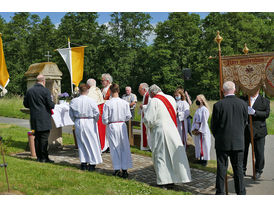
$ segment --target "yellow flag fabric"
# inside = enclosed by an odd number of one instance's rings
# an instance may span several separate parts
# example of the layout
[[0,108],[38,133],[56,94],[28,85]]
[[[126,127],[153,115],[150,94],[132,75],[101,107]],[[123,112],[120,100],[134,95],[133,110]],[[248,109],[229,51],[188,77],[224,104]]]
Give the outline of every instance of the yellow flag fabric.
[[1,34],[0,35],[0,88],[2,88],[2,89],[6,87],[9,82],[9,75],[6,64],[4,55],[2,39]]
[[76,86],[78,86],[81,81],[83,77],[84,56],[84,48],[87,46],[82,46],[84,47],[74,47],[70,48],[58,49],[57,50],[60,54],[64,60],[69,70],[71,77],[71,82]]
[[73,47],[72,49],[71,47],[71,51],[72,69],[72,83],[78,86],[79,84],[83,78],[83,74],[84,58],[84,47]]

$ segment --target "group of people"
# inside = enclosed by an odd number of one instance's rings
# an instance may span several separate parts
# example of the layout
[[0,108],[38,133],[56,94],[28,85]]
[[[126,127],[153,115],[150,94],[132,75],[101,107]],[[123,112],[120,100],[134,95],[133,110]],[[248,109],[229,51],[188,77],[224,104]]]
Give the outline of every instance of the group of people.
[[[191,181],[190,167],[186,153],[188,133],[192,136],[195,146],[195,156],[200,164],[205,166],[210,158],[211,138],[211,130],[215,140],[215,146],[217,158],[216,194],[224,194],[224,186],[225,176],[228,164],[228,156],[230,156],[234,173],[235,189],[237,194],[245,194],[245,188],[243,182],[243,177],[246,171],[247,157],[250,140],[248,136],[248,113],[254,117],[254,127],[256,168],[258,179],[264,167],[264,157],[263,153],[264,143],[264,138],[267,134],[265,120],[269,114],[269,101],[258,94],[253,100],[253,104],[249,107],[245,102],[234,95],[235,89],[235,84],[229,81],[224,83],[223,90],[225,98],[216,103],[213,108],[210,131],[208,123],[210,111],[205,95],[198,95],[195,102],[198,107],[193,117],[191,126],[190,106],[192,103],[188,93],[181,88],[176,89],[173,97],[164,93],[156,84],[150,86],[146,83],[141,83],[138,90],[143,99],[140,106],[141,124],[141,150],[151,150],[158,185],[168,185],[176,183],[185,183]],[[131,87],[126,87],[126,93],[121,99],[119,95],[120,91],[119,85],[114,83],[110,74],[103,74],[101,79],[102,91],[97,87],[95,79],[89,79],[86,84],[80,84],[79,89],[80,95],[71,100],[69,114],[75,125],[75,131],[82,170],[94,171],[97,164],[102,163],[101,153],[109,149],[112,161],[113,175],[128,178],[128,169],[132,167],[132,160],[126,122],[133,118],[137,100],[136,95],[131,93]],[[31,109],[31,127],[35,132],[35,146],[38,162],[53,162],[48,158],[47,147],[47,139],[51,128],[50,117],[54,104],[51,99],[49,90],[45,89],[45,78],[39,74],[36,84],[28,90],[24,100],[24,106]],[[265,128],[262,133],[261,128]]]

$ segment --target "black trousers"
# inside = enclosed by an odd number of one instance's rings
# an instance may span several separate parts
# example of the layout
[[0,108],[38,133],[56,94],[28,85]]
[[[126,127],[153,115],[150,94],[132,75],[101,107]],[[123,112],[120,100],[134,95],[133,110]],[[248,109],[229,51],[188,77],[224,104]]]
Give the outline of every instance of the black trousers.
[[[261,137],[263,138],[258,138],[254,139],[254,145],[255,163],[255,169],[257,173],[262,173],[264,168],[265,162],[264,153],[265,141],[265,137]],[[244,155],[243,170],[246,171],[247,169],[247,163],[249,148],[249,144],[250,146],[251,141],[250,137],[246,137],[245,140],[245,148]]]
[[216,195],[224,195],[225,193],[225,179],[228,166],[228,157],[230,157],[230,160],[232,165],[234,176],[234,182],[235,190],[238,195],[245,195],[246,193],[244,182],[243,171],[243,162],[244,152],[242,151],[220,151],[216,150],[217,160],[217,166],[216,187]]
[[48,131],[35,131],[35,145],[36,155],[38,160],[47,160],[48,158],[48,139],[50,132],[50,130],[46,130]]

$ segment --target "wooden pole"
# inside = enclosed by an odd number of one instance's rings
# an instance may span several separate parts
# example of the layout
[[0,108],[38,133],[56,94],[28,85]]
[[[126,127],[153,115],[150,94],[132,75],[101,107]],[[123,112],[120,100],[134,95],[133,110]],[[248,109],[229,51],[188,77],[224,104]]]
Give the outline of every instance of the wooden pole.
[[2,137],[0,137],[0,142],[1,152],[3,160],[3,165],[5,173],[7,183],[8,187],[8,192],[10,192],[9,181],[8,180],[7,167],[6,169],[7,165],[5,161],[4,154],[2,146]]
[[[250,134],[252,149],[252,158],[253,174],[253,179],[256,180],[255,171],[255,158],[254,149],[254,145],[253,130],[252,119],[252,115],[249,115],[250,127]],[[251,101],[250,96],[248,96],[249,104],[250,108],[251,106]]]
[[[223,97],[222,89],[223,85],[223,81],[222,68],[221,49],[221,45],[220,47],[221,42],[223,39],[220,35],[218,30],[217,32],[217,36],[215,37],[215,41],[216,41],[218,45],[218,49],[219,63],[219,95],[221,100]],[[225,187],[226,195],[228,195],[228,178],[227,173],[226,171],[225,183]]]

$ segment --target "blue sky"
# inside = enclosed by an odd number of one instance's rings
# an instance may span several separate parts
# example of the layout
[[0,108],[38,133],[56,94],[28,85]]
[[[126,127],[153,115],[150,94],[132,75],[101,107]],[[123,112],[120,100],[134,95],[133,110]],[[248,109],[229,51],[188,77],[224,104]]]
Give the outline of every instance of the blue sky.
[[[35,14],[39,15],[41,19],[46,18],[44,17],[49,16],[53,24],[58,24],[61,22],[61,18],[67,13],[65,12],[31,12],[31,14]],[[151,23],[154,24],[158,23],[160,21],[165,21],[168,17],[168,12],[148,12],[152,17]],[[97,19],[100,24],[103,24],[110,21],[110,14],[113,12],[98,12],[99,16],[99,18]],[[1,16],[8,22],[10,21],[12,16],[14,15],[14,12],[0,12],[0,16]],[[194,12],[198,14],[199,14],[201,18],[205,18],[209,13],[210,12]]]

